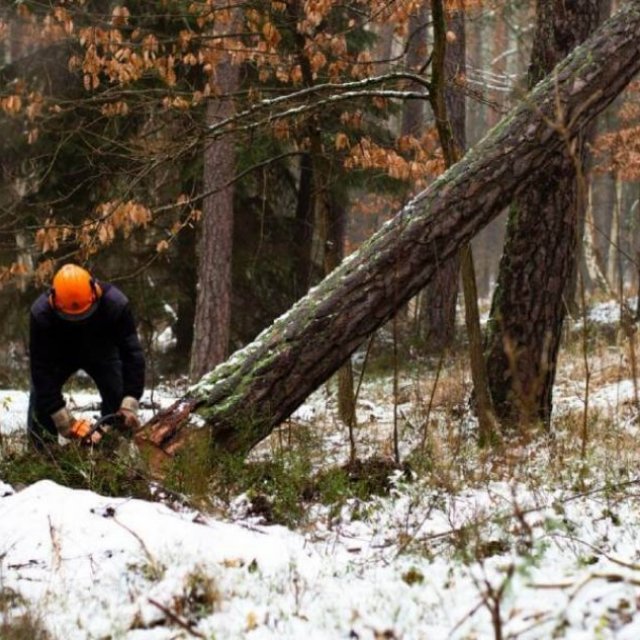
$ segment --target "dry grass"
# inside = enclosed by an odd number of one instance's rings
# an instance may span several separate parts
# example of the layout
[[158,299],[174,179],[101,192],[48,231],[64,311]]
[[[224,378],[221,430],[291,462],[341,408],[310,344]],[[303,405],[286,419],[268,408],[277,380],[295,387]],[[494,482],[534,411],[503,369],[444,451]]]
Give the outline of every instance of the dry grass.
[[52,636],[45,630],[40,617],[35,612],[28,609],[19,594],[7,587],[1,587],[0,592],[0,640],[52,640]]
[[[542,426],[534,425],[503,435],[495,445],[484,449],[477,446],[477,438],[470,405],[471,385],[466,356],[462,354],[447,359],[436,381],[436,372],[422,365],[417,372],[413,362],[401,372],[401,419],[402,448],[406,460],[436,486],[453,491],[476,484],[483,484],[496,480],[525,480],[543,483],[558,481],[564,484],[569,476],[583,474],[585,468],[607,477],[631,477],[640,464],[640,417],[630,382],[635,374],[628,335],[618,331],[599,334],[594,329],[589,337],[588,360],[590,379],[588,410],[585,417],[585,369],[580,336],[571,336],[565,343],[561,354],[554,393],[554,416],[551,436]],[[392,454],[390,444],[393,425],[391,419],[392,383],[389,377],[364,385],[359,413],[358,448],[360,457]],[[318,420],[311,429],[335,432],[336,422],[330,411],[324,419]],[[581,443],[586,434],[586,448],[582,456]],[[367,415],[383,414],[368,420]]]

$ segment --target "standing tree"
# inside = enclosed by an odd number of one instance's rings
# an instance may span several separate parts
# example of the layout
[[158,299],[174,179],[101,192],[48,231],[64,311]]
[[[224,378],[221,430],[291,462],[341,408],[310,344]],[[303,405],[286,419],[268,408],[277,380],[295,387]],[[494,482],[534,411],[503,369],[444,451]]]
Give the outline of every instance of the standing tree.
[[[197,379],[227,357],[228,353],[231,316],[231,274],[234,214],[234,195],[233,180],[236,170],[234,139],[231,134],[205,141],[203,172],[203,215],[198,248],[197,292],[194,328],[190,367],[191,379]],[[211,86],[215,88],[213,95],[208,97],[206,109],[206,121],[209,126],[234,115],[233,96],[239,88],[240,68],[221,44],[208,56],[212,70]],[[236,8],[229,11],[229,19],[220,22],[231,33],[240,31],[241,17],[240,11]],[[212,34],[212,43],[223,41],[219,27]]]
[[[584,130],[579,131],[577,137],[559,126],[558,134],[565,142],[558,153],[538,175],[535,184],[515,200],[511,208],[506,235],[505,247],[491,309],[487,350],[489,383],[495,411],[502,421],[515,425],[539,421],[549,425],[552,406],[552,390],[563,321],[566,314],[565,287],[573,269],[577,239],[578,211],[583,193]],[[529,86],[533,87],[564,57],[586,38],[601,21],[601,0],[539,0],[537,24],[529,73]]]
[[[638,209],[640,205],[637,186],[640,176],[640,105],[638,101],[640,93],[640,81],[634,81],[628,88],[618,106],[616,114],[616,122],[613,127],[602,126],[602,130],[594,145],[594,172],[602,181],[603,173],[606,180],[604,185],[610,185],[608,202],[600,200],[599,204],[609,215],[610,221],[596,219],[593,210],[588,230],[592,237],[592,247],[596,246],[604,240],[609,242],[611,246],[601,246],[601,254],[610,254],[605,267],[611,272],[607,278],[604,277],[604,264],[596,264],[594,269],[604,289],[610,293],[615,290],[619,295],[621,286],[636,278],[640,267],[640,255],[638,251]],[[617,242],[614,224],[616,213],[622,213],[622,219],[618,225],[618,235],[623,235],[625,241],[622,246]],[[626,207],[621,206],[621,191],[631,194],[631,200]],[[624,274],[618,273],[616,278],[611,262],[627,267]],[[632,267],[635,278],[629,278],[628,267]]]
[[[465,38],[464,7],[455,5],[448,13],[445,20],[442,2],[432,2],[432,13],[442,16],[433,20],[434,42],[432,57],[432,79],[431,104],[446,166],[450,166],[463,154],[466,147],[466,110],[464,94],[459,80],[464,77],[466,67],[465,62],[466,42]],[[460,268],[460,255],[455,255],[440,264],[434,279],[421,294],[422,306],[420,315],[422,331],[429,351],[437,353],[450,346],[455,336],[456,308]]]

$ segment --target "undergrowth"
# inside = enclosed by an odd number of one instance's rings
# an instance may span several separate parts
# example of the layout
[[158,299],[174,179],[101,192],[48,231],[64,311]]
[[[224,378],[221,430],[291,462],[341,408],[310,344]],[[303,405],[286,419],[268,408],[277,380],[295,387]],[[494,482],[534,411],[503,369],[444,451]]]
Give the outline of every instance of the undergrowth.
[[41,450],[29,447],[18,450],[0,452],[0,478],[17,489],[30,485],[40,480],[47,479],[72,488],[91,490],[106,496],[131,496],[147,499],[151,498],[149,483],[138,462],[115,454],[111,451],[85,448],[72,443],[65,446],[55,444],[47,446]]
[[310,434],[303,431],[284,447],[279,446],[263,459],[248,459],[219,451],[214,453],[195,447],[186,447],[178,453],[162,483],[173,492],[189,495],[195,503],[204,506],[215,498],[229,504],[237,495],[245,494],[250,502],[249,515],[259,516],[263,522],[271,524],[299,525],[306,520],[310,504],[317,502],[338,508],[352,497],[365,500],[374,495],[385,495],[389,489],[389,475],[397,465],[378,456],[365,461],[356,460],[340,466],[318,468],[314,456],[317,452],[316,443]]
[[52,640],[52,636],[44,629],[42,622],[38,616],[26,608],[23,599],[14,591],[8,587],[0,587],[0,639],[5,640]]

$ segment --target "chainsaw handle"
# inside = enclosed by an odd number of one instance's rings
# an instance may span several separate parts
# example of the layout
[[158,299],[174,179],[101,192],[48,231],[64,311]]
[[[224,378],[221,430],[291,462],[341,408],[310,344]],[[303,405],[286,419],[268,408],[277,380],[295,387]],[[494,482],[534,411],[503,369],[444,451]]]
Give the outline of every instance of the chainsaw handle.
[[104,427],[114,427],[119,430],[124,425],[121,414],[115,413],[111,413],[100,417],[92,426],[90,430],[82,440],[82,444],[91,445],[91,437],[94,433],[99,432],[103,436],[107,433],[109,429]]

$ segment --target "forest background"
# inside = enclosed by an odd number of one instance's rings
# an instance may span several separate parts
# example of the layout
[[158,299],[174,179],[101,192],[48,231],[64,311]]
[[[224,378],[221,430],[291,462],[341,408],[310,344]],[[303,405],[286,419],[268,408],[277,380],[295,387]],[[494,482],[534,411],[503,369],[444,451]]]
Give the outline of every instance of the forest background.
[[[118,283],[132,300],[150,363],[150,386],[164,375],[187,375],[193,382],[257,335],[420,191],[487,133],[552,67],[617,7],[607,2],[577,2],[560,11],[556,3],[504,2],[259,2],[237,5],[208,2],[78,2],[9,2],[2,5],[0,32],[2,158],[0,303],[4,384],[26,381],[28,307],[59,264],[72,259],[89,266],[98,277]],[[473,240],[477,294],[466,294],[468,319],[470,297],[487,305],[498,281],[486,344],[490,394],[501,419],[549,418],[557,349],[566,309],[577,315],[582,294],[623,298],[638,287],[637,86],[632,83],[585,136],[574,202],[554,204],[571,216],[563,265],[542,265],[537,276],[544,282],[562,281],[554,311],[536,320],[525,312],[525,322],[542,327],[537,339],[505,325],[504,317],[522,315],[499,274],[506,212]],[[442,264],[432,284],[393,322],[394,346],[381,357],[436,356],[466,341],[464,332],[455,333],[458,274],[465,257]],[[517,377],[522,352],[536,365]],[[353,397],[352,372],[347,370],[345,398]],[[525,387],[516,405],[504,398]],[[341,412],[347,423],[354,410],[347,405]],[[507,255],[502,271],[515,271]],[[470,322],[471,344],[480,342]],[[550,183],[540,179],[539,192],[545,193]]]
[[[0,636],[8,638],[164,637],[261,637],[638,638],[639,386],[637,372],[639,145],[640,0],[447,1],[297,0],[109,2],[102,0],[0,2]],[[107,436],[100,447],[62,446],[40,453],[23,448],[28,391],[28,308],[59,264],[73,259],[120,286],[131,298],[150,367],[141,415],[147,423],[136,444]],[[93,419],[100,406],[97,395],[82,378],[68,387],[67,399],[76,414]]]

